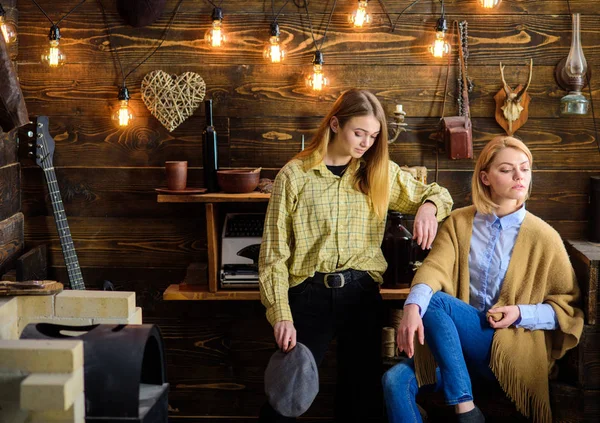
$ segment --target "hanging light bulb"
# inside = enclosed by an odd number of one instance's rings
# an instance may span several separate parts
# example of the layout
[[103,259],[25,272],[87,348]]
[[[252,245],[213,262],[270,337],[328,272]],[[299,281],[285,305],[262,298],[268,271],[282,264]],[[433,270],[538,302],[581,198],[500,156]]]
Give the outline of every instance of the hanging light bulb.
[[130,96],[127,88],[124,86],[120,87],[118,97],[119,105],[116,109],[112,115],[112,119],[118,127],[124,127],[128,126],[131,121],[134,117],[129,107],[128,103]]
[[328,80],[323,73],[323,65],[324,61],[323,59],[323,55],[321,51],[316,51],[314,55],[313,62],[313,72],[306,80],[306,84],[315,91],[321,91],[324,87],[328,85],[329,81]]
[[205,35],[205,39],[211,47],[220,47],[227,41],[225,35],[222,30],[223,13],[221,8],[215,7],[212,13],[212,27],[207,31]]
[[50,45],[49,49],[47,53],[41,56],[41,60],[49,66],[54,67],[62,66],[65,61],[65,57],[59,49],[59,39],[61,38],[60,33],[58,26],[54,25],[50,28],[49,37],[49,41]]
[[263,55],[265,59],[269,60],[273,63],[279,63],[283,61],[286,54],[285,50],[281,47],[279,38],[280,34],[278,23],[274,22],[271,25],[271,36],[269,42],[263,51]]
[[358,0],[358,8],[353,14],[349,15],[349,22],[352,23],[354,27],[358,28],[363,27],[363,25],[371,22],[371,18],[369,14],[368,15],[366,9],[368,0]]
[[445,40],[445,34],[447,30],[447,24],[446,20],[443,15],[438,21],[436,27],[436,32],[435,39],[432,45],[429,46],[429,50],[432,55],[437,58],[443,57],[450,53],[450,47],[449,43]]
[[500,4],[501,0],[479,0],[480,5],[484,8],[489,9],[497,7]]
[[4,9],[0,3],[0,31],[2,34],[6,43],[7,44],[14,43],[17,38],[17,34],[15,26],[11,23],[6,20],[6,13]]

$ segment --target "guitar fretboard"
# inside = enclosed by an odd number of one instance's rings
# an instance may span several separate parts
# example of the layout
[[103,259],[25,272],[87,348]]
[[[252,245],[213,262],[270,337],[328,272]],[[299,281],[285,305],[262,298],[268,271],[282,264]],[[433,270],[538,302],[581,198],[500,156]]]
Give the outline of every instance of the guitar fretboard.
[[54,168],[53,166],[43,168],[53,209],[54,219],[56,224],[70,283],[71,289],[83,290],[85,287],[82,275],[67,219],[63,204],[61,195]]

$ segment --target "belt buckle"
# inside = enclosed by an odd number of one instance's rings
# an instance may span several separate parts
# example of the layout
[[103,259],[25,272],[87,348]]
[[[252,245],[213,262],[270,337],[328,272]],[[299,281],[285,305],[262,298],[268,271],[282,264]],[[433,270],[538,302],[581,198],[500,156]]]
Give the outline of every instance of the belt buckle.
[[[324,285],[328,288],[342,288],[345,284],[345,278],[343,274],[344,273],[329,273],[324,276]],[[339,276],[340,280],[340,284],[338,286],[337,284],[331,285],[328,281],[329,277],[336,277],[334,276]]]

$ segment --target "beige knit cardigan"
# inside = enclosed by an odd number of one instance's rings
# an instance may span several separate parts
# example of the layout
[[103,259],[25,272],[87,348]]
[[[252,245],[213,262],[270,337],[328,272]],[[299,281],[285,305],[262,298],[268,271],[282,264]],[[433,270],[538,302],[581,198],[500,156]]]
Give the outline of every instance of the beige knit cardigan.
[[[553,331],[537,330],[532,331],[521,328],[496,329],[492,343],[490,366],[502,388],[515,403],[518,410],[535,421],[552,423],[549,395],[548,376],[555,362],[578,343],[583,329],[583,311],[577,307],[580,295],[574,272],[559,234],[541,219],[527,212],[519,232],[496,306],[545,303],[552,305],[560,327]],[[440,229],[430,253],[414,277],[413,284],[426,283],[435,292],[440,290],[469,303],[470,276],[468,263],[473,222],[476,211],[474,205],[454,211]],[[435,361],[426,344],[422,346],[417,343],[415,357],[416,374],[419,386],[435,383]]]

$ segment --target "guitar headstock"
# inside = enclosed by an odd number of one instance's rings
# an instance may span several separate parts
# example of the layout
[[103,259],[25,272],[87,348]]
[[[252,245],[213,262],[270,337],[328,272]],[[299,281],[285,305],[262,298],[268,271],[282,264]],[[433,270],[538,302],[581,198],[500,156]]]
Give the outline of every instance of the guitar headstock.
[[45,170],[53,166],[53,155],[55,148],[55,142],[49,132],[49,118],[46,116],[40,116],[36,118],[32,131],[27,132],[30,139],[28,143],[29,150],[28,155],[35,160],[36,164]]

